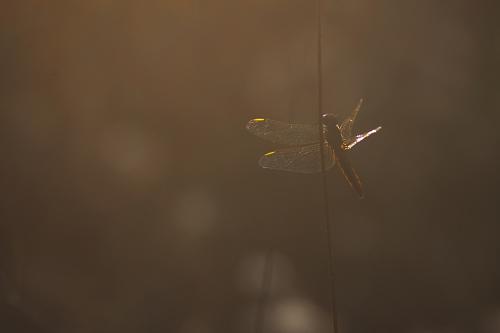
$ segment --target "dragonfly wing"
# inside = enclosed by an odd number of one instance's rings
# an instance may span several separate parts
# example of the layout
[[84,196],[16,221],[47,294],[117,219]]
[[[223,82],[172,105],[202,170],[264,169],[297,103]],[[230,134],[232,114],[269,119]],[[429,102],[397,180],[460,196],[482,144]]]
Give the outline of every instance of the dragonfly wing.
[[349,138],[343,142],[342,146],[344,150],[348,150],[355,146],[355,145],[368,137],[373,134],[379,131],[382,127],[378,127],[362,134],[357,135],[353,137]]
[[356,107],[352,112],[350,116],[349,116],[344,120],[340,126],[340,129],[342,137],[345,140],[351,137],[352,135],[352,130],[354,123],[354,122],[361,107],[363,102],[363,98],[362,100],[361,98]]
[[[281,149],[267,153],[260,158],[259,164],[262,168],[300,173],[317,173],[322,171],[322,166],[320,144],[315,144],[290,148]],[[335,156],[333,150],[329,144],[325,141],[324,146],[324,155],[325,171],[333,167],[335,163]]]
[[312,124],[292,124],[269,119],[260,118],[251,120],[246,124],[246,129],[253,134],[265,140],[281,145],[297,146],[298,145],[306,145],[320,142],[319,133],[319,126]]

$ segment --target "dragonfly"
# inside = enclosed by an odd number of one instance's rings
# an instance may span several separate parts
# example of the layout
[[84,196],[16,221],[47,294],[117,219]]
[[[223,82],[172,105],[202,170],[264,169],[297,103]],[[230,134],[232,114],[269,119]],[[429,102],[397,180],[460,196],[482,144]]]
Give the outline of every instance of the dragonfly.
[[262,139],[284,147],[267,153],[260,158],[258,163],[262,168],[308,174],[318,173],[332,169],[336,164],[349,184],[361,198],[364,196],[362,184],[349,159],[348,152],[357,144],[380,130],[381,126],[361,134],[352,135],[353,126],[363,102],[362,98],[350,115],[341,122],[335,114],[330,113],[322,115],[321,124],[303,124],[289,123],[263,118],[252,119],[247,123],[246,128],[249,132]]

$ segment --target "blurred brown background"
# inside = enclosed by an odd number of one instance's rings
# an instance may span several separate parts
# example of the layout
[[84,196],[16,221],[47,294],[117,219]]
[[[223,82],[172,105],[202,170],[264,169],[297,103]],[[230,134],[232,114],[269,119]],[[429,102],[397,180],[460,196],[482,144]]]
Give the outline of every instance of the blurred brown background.
[[[264,332],[283,333],[328,332],[328,286],[321,177],[270,172],[257,168],[258,156],[273,147],[244,131],[245,122],[256,116],[311,123],[317,119],[316,86],[315,3],[303,0],[243,1],[216,0],[112,1],[40,1],[3,1],[0,12],[0,196],[0,332],[156,332],[189,333],[253,332],[265,253],[272,251],[273,274]],[[499,196],[499,87],[498,6],[494,1],[448,1],[345,0],[325,2],[324,111],[347,115],[361,97],[366,100],[356,125],[359,131],[382,125],[383,131],[356,147],[351,156],[365,184],[366,198],[360,201],[335,170],[328,177],[337,262],[338,309],[342,333],[399,333],[500,332]]]

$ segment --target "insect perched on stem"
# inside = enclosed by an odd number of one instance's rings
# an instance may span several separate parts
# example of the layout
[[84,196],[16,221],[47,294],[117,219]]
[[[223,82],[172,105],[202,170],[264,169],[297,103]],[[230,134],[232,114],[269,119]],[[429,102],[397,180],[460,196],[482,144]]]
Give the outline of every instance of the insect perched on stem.
[[[261,118],[250,120],[246,126],[247,130],[258,137],[279,145],[288,146],[265,154],[259,159],[259,164],[262,168],[302,173],[316,173],[329,170],[336,164],[342,172],[347,181],[360,197],[363,197],[363,191],[360,179],[352,166],[347,152],[358,143],[380,130],[380,126],[364,133],[352,136],[353,124],[364,100],[360,100],[357,106],[347,118],[340,122],[334,114],[323,114],[321,127],[315,124],[296,124]],[[320,127],[323,131],[323,135],[319,134]],[[321,138],[325,141],[320,145]]]

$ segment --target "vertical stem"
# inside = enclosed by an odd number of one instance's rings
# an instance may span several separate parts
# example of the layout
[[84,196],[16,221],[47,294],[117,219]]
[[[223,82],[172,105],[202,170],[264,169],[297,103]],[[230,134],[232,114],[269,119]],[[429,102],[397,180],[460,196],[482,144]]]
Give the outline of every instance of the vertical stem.
[[321,150],[321,161],[323,180],[323,190],[325,213],[325,230],[328,252],[328,265],[329,289],[330,299],[331,325],[333,333],[338,333],[338,322],[336,306],[334,258],[334,249],[331,237],[330,214],[328,195],[327,174],[325,168],[325,145],[323,144],[325,140],[322,121],[323,109],[323,75],[322,24],[322,0],[318,0],[317,4],[317,86],[318,93],[317,95],[319,127]]

